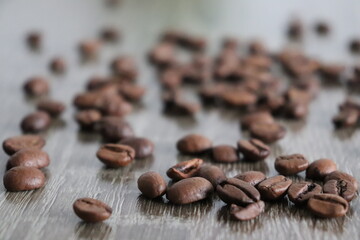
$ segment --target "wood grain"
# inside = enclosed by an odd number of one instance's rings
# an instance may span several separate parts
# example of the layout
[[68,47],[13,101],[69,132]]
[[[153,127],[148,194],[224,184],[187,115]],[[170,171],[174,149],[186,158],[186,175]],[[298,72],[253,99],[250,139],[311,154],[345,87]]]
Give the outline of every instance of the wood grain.
[[[51,96],[65,102],[68,107],[63,117],[46,133],[47,143],[45,150],[50,154],[52,162],[50,167],[46,169],[47,183],[43,189],[29,192],[9,193],[0,187],[0,239],[257,239],[360,239],[360,207],[358,198],[353,201],[349,213],[343,218],[328,220],[314,218],[302,208],[293,207],[285,198],[281,203],[267,204],[265,213],[257,219],[247,222],[234,222],[229,219],[228,211],[224,204],[216,197],[207,201],[183,206],[174,206],[163,201],[150,201],[141,197],[136,186],[136,180],[144,171],[153,170],[164,175],[168,167],[189,157],[178,155],[174,143],[183,135],[194,132],[203,134],[214,140],[214,144],[235,144],[238,139],[247,137],[239,130],[239,114],[227,110],[205,109],[192,119],[184,118],[178,119],[162,115],[158,88],[155,75],[144,59],[144,55],[155,42],[159,33],[167,27],[178,27],[208,37],[211,45],[210,53],[214,54],[218,48],[221,37],[227,34],[239,37],[245,41],[256,37],[263,38],[272,50],[277,50],[286,43],[283,34],[286,21],[295,13],[304,18],[307,25],[306,39],[299,46],[310,54],[329,61],[342,61],[352,64],[359,60],[348,55],[346,47],[347,40],[358,33],[360,27],[359,2],[353,1],[274,1],[247,1],[187,0],[179,1],[157,0],[123,0],[118,8],[107,8],[102,1],[90,0],[65,0],[61,1],[37,0],[1,0],[0,5],[0,79],[1,139],[20,134],[19,123],[24,115],[34,110],[34,100],[25,98],[20,87],[28,76],[43,75],[49,77],[52,89]],[[137,161],[130,166],[117,170],[106,169],[94,156],[102,140],[97,135],[80,132],[73,118],[75,111],[71,104],[74,94],[83,91],[85,82],[92,74],[107,74],[109,61],[118,54],[131,54],[137,59],[141,70],[139,83],[149,88],[143,103],[136,107],[136,111],[127,118],[134,128],[137,135],[151,138],[157,146],[152,158]],[[310,114],[305,121],[285,121],[288,133],[284,139],[272,146],[272,155],[264,162],[254,164],[246,163],[219,165],[230,176],[249,170],[260,170],[271,176],[277,174],[272,164],[278,154],[303,153],[311,160],[323,157],[334,158],[340,169],[358,177],[360,170],[360,135],[358,130],[334,130],[330,120],[337,111],[337,106],[348,94],[344,88],[324,86],[320,95],[311,105]],[[123,30],[124,38],[122,43],[104,46],[97,61],[82,65],[75,50],[80,40],[96,37],[100,28],[105,25],[112,25]],[[72,204],[78,197],[92,197],[102,200],[113,207],[113,216],[106,222],[94,225],[81,222],[72,212]],[[32,29],[38,29],[44,33],[44,48],[38,53],[30,52],[23,43],[25,33]],[[64,76],[53,76],[47,71],[48,61],[56,55],[64,56],[70,68]],[[312,31],[311,24],[319,18],[328,19],[334,29],[328,38],[317,38]],[[0,168],[5,170],[7,156],[2,152]],[[190,98],[197,100],[191,89],[187,89]],[[301,174],[295,181],[305,176]]]

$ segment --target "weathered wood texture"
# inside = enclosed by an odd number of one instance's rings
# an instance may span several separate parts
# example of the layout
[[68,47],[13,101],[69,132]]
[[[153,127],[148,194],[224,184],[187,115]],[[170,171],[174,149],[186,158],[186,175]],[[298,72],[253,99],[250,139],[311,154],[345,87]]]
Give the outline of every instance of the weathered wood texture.
[[[304,18],[307,25],[306,36],[302,46],[307,52],[323,59],[353,63],[357,60],[348,55],[346,45],[348,38],[359,34],[360,24],[359,1],[243,1],[191,0],[175,1],[161,0],[125,1],[117,8],[106,8],[102,1],[90,0],[37,1],[15,0],[0,0],[0,119],[0,139],[20,134],[19,125],[22,116],[34,110],[34,101],[23,96],[21,86],[27,77],[38,74],[48,76],[51,80],[51,96],[67,103],[68,109],[64,115],[46,135],[47,143],[45,149],[51,155],[52,163],[46,171],[48,181],[44,188],[36,191],[16,193],[8,193],[0,186],[0,239],[257,239],[360,239],[360,210],[359,199],[354,200],[346,217],[332,220],[313,219],[304,209],[294,207],[285,200],[276,204],[267,204],[265,213],[257,219],[249,222],[231,222],[224,204],[215,197],[211,200],[186,206],[173,206],[169,204],[142,199],[136,186],[136,179],[145,171],[154,170],[164,175],[167,168],[185,157],[179,156],[175,148],[176,140],[187,133],[195,132],[203,134],[214,140],[215,144],[225,143],[232,144],[243,137],[238,125],[239,115],[225,110],[207,109],[201,112],[193,119],[178,119],[162,116],[159,91],[153,71],[147,65],[143,55],[155,42],[161,30],[169,26],[182,28],[208,37],[212,46],[210,53],[215,53],[222,35],[229,34],[246,40],[256,37],[262,37],[272,50],[276,50],[286,43],[283,34],[286,21],[295,13]],[[85,82],[92,74],[107,74],[109,61],[118,54],[131,54],[137,58],[141,71],[139,83],[150,88],[144,101],[128,118],[138,135],[148,137],[156,143],[156,150],[153,158],[135,162],[131,166],[117,170],[106,169],[94,156],[101,140],[97,135],[81,133],[73,119],[75,111],[71,104],[74,94],[83,91]],[[359,130],[348,130],[334,131],[330,118],[337,112],[337,105],[348,95],[342,87],[323,87],[321,94],[311,105],[310,116],[304,121],[285,122],[288,132],[287,137],[271,147],[273,153],[265,162],[256,164],[242,163],[227,165],[218,165],[230,176],[246,170],[261,170],[269,176],[277,174],[273,166],[275,156],[284,153],[304,153],[311,161],[324,156],[334,159],[340,168],[358,177],[360,170]],[[121,43],[103,47],[98,61],[84,65],[79,61],[76,48],[79,41],[97,36],[100,27],[109,24],[123,29],[124,38]],[[97,225],[84,224],[73,213],[72,204],[75,199],[86,196],[101,199],[113,207],[113,216],[107,221]],[[24,34],[31,29],[38,29],[44,33],[44,48],[38,53],[32,53],[24,45]],[[47,67],[49,59],[56,55],[63,56],[68,63],[68,71],[63,77],[57,77],[50,74]],[[334,29],[329,37],[319,38],[313,33],[311,24],[318,18],[328,19]],[[1,158],[0,169],[5,170],[7,155],[0,153]]]

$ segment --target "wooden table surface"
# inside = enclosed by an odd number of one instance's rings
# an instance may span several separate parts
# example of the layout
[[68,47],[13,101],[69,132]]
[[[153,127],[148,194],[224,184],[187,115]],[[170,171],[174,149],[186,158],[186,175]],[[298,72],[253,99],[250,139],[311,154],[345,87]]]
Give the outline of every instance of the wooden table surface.
[[[188,133],[201,133],[212,139],[215,144],[232,144],[244,137],[239,128],[238,114],[226,110],[204,109],[194,119],[165,117],[161,112],[160,92],[153,70],[146,64],[144,53],[155,43],[159,33],[168,27],[175,27],[206,36],[210,42],[210,54],[216,53],[221,38],[226,35],[236,36],[245,41],[258,37],[264,40],[272,51],[278,50],[287,43],[283,33],[287,21],[294,15],[302,17],[306,25],[306,36],[300,47],[313,56],[332,62],[339,61],[352,64],[359,60],[349,55],[346,45],[349,38],[360,35],[360,1],[294,1],[184,0],[180,1],[158,0],[123,0],[119,7],[106,7],[101,0],[0,0],[0,139],[20,134],[19,122],[24,115],[34,111],[34,101],[25,97],[21,87],[26,78],[35,75],[46,75],[51,81],[51,97],[65,102],[68,107],[65,113],[46,134],[47,143],[45,150],[50,154],[52,162],[46,170],[47,182],[45,187],[35,191],[10,193],[0,186],[0,239],[257,239],[360,239],[360,211],[359,198],[352,201],[350,210],[346,217],[328,220],[315,218],[303,209],[295,207],[286,200],[273,204],[267,204],[265,212],[258,219],[245,222],[230,221],[225,205],[216,197],[210,200],[185,206],[174,206],[163,202],[147,200],[140,196],[136,183],[137,179],[143,172],[154,170],[165,176],[166,170],[175,163],[189,157],[178,155],[175,146],[177,139]],[[73,117],[75,110],[71,103],[74,94],[83,91],[86,80],[94,74],[107,75],[109,60],[120,54],[129,54],[136,58],[140,67],[139,83],[149,89],[143,101],[128,118],[137,135],[148,137],[156,143],[156,149],[153,158],[137,161],[129,166],[118,170],[107,169],[96,159],[95,154],[101,142],[98,135],[79,132]],[[340,169],[358,177],[360,170],[359,130],[334,130],[331,119],[336,112],[338,104],[344,100],[347,94],[345,88],[324,86],[318,98],[311,105],[310,114],[305,121],[284,121],[288,133],[285,138],[272,146],[272,155],[264,162],[254,164],[250,163],[225,164],[219,165],[230,176],[249,170],[260,170],[271,176],[276,174],[273,165],[274,159],[278,154],[304,153],[311,161],[325,156],[335,160]],[[96,37],[100,28],[106,25],[111,25],[123,30],[123,39],[120,43],[104,46],[97,61],[82,65],[75,50],[79,41]],[[113,215],[107,221],[97,224],[85,224],[73,213],[72,204],[78,197],[92,197],[102,200],[113,207]],[[44,35],[44,47],[40,53],[30,52],[24,44],[25,33],[33,29],[42,31]],[[55,56],[63,56],[68,64],[68,72],[63,76],[54,76],[48,72],[48,61]],[[312,24],[318,19],[328,20],[332,27],[332,34],[325,38],[319,38],[312,32]],[[8,155],[1,153],[0,169],[4,170]],[[189,98],[199,101],[189,89]]]

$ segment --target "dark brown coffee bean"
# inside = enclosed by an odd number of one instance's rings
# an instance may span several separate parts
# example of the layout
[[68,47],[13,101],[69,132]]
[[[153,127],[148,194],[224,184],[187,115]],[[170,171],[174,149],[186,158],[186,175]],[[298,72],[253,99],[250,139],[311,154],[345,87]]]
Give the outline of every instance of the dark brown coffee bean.
[[223,163],[233,163],[239,161],[239,158],[238,153],[236,148],[229,145],[220,145],[213,147],[211,152],[212,160],[216,162]]
[[275,122],[274,118],[273,117],[269,112],[265,111],[262,111],[258,112],[250,113],[244,116],[241,120],[241,127],[244,129],[248,129],[252,124],[259,123],[267,123],[271,124]]
[[341,197],[338,196],[333,194],[317,194],[310,198],[308,202],[307,207],[313,214],[320,217],[329,218],[340,217],[344,216],[347,212],[349,206],[347,201]]
[[195,176],[197,174],[203,163],[202,159],[195,158],[187,161],[181,162],[170,168],[168,170],[166,173],[168,177],[174,180],[179,180]]
[[322,65],[319,70],[321,76],[327,80],[332,81],[338,81],[344,72],[345,71],[345,67],[343,65],[337,64],[330,64],[326,65]]
[[202,177],[206,179],[211,182],[215,190],[217,185],[225,181],[227,178],[223,170],[216,166],[208,164],[203,164],[200,168],[197,174],[197,176]]
[[223,102],[227,105],[231,107],[248,108],[255,104],[257,100],[257,96],[249,91],[245,90],[228,90],[230,91],[225,91],[221,93],[220,97]]
[[231,204],[230,211],[231,216],[236,220],[245,221],[253,219],[260,215],[264,210],[265,206],[265,204],[264,202],[260,200],[260,201],[250,204],[245,207],[240,206],[233,204]]
[[288,103],[284,104],[283,109],[282,109],[285,116],[286,117],[292,119],[300,119],[305,118],[308,114],[308,103],[298,102],[286,102]]
[[138,186],[138,188],[144,196],[151,199],[155,198],[160,197],[165,194],[167,186],[165,181],[163,177],[159,174],[155,172],[150,171],[143,174],[139,177],[137,182]]
[[11,192],[21,191],[25,191],[37,189],[43,187],[45,182],[45,176],[39,169],[31,167],[19,166],[17,167],[12,168],[6,172],[3,179],[4,185],[7,190]]
[[35,96],[40,96],[48,94],[50,89],[48,81],[41,77],[35,76],[37,77],[33,77],[26,81],[25,85],[24,86],[24,90],[28,95]]
[[322,180],[329,174],[337,170],[337,166],[336,164],[333,160],[329,159],[320,159],[315,161],[310,164],[306,171],[306,178],[307,178],[315,180]]
[[261,94],[258,99],[257,104],[259,108],[260,109],[264,109],[270,111],[272,112],[270,113],[276,114],[280,112],[285,103],[285,100],[283,96],[282,95],[271,92],[270,93],[266,92],[266,93]]
[[190,134],[185,136],[179,140],[178,141],[176,146],[179,152],[186,154],[198,154],[203,153],[208,150],[212,147],[212,143],[209,139],[204,136],[197,134]]
[[144,95],[146,93],[146,89],[144,87],[131,84],[122,84],[119,90],[120,94],[127,100],[132,102],[136,102],[140,100]]
[[325,183],[323,187],[324,194],[325,193],[335,194],[342,197],[349,202],[353,199],[355,198],[356,190],[356,189],[352,183],[345,180],[337,180],[333,179],[326,182]]
[[102,116],[100,112],[96,110],[85,110],[78,112],[75,116],[75,118],[77,122],[83,130],[91,130],[94,128],[95,124],[99,122],[102,118]]
[[94,223],[103,221],[107,219],[111,216],[112,212],[112,208],[103,202],[100,201],[95,199],[89,198],[80,198],[75,201],[73,205],[73,209],[76,215],[84,221],[87,222]]
[[80,43],[78,48],[80,55],[83,60],[87,60],[92,59],[97,57],[100,46],[100,42],[99,42],[96,40],[88,40]]
[[20,135],[22,136],[17,136],[8,138],[3,141],[3,148],[5,152],[9,155],[11,155],[23,149],[30,148],[42,149],[45,145],[45,140],[43,137],[36,135]]
[[104,87],[110,83],[110,78],[101,76],[94,75],[96,76],[89,77],[91,78],[87,81],[86,88],[88,90],[96,90],[101,88]]
[[185,101],[178,96],[179,94],[171,92],[168,92],[163,95],[163,111],[164,113],[178,116],[191,116],[195,114],[195,113],[199,111],[200,107],[198,104]]
[[245,161],[258,161],[263,160],[270,155],[270,150],[269,146],[268,146],[261,141],[257,139],[252,139],[248,140],[239,140],[237,144],[238,150],[243,156]]
[[55,57],[57,58],[52,59],[49,65],[49,69],[53,72],[57,74],[61,74],[65,72],[66,68],[66,63],[64,59],[60,57]]
[[349,49],[352,53],[356,54],[360,53],[360,40],[358,39],[354,39],[350,41],[349,45]]
[[100,161],[104,163],[107,167],[114,168],[122,167],[127,165],[131,163],[134,160],[135,156],[135,151],[132,147],[124,145],[118,144],[106,144],[102,146],[101,146],[99,150],[97,151],[96,155]]
[[110,42],[115,42],[119,40],[121,36],[120,35],[119,31],[116,28],[112,27],[106,27],[102,29],[100,33],[100,37],[103,41]]
[[103,96],[98,103],[98,108],[102,113],[103,115],[108,116],[117,116],[122,117],[132,112],[132,105],[119,96],[115,95],[109,95],[107,96]]
[[292,183],[292,180],[280,175],[272,177],[271,177],[261,182],[257,185],[257,189],[258,189],[261,195],[261,198],[265,200],[270,200],[270,201],[279,199],[285,195],[289,187]]
[[114,75],[125,78],[131,81],[133,81],[137,78],[138,72],[137,66],[133,58],[129,56],[120,56],[122,57],[118,57],[112,61],[111,66],[110,66],[112,71]]
[[150,63],[157,65],[159,67],[168,67],[175,64],[176,60],[175,55],[175,49],[173,44],[168,42],[162,42],[156,46],[149,52],[148,56]]
[[100,120],[99,125],[99,129],[102,136],[105,141],[110,142],[117,142],[125,138],[133,137],[134,136],[134,132],[132,128],[129,123],[124,120],[120,117],[111,116],[109,117],[104,117]]
[[280,174],[287,175],[293,175],[305,170],[306,170],[309,165],[309,163],[307,159],[301,154],[294,154],[290,155],[283,155],[276,158],[275,163],[275,168]]
[[284,126],[283,126],[278,123],[255,123],[250,126],[250,133],[251,137],[259,139],[265,142],[266,143],[272,143],[283,138],[286,134],[286,130]]
[[166,198],[171,202],[175,204],[187,204],[191,203],[205,199],[210,196],[213,192],[213,186],[209,181],[204,178],[198,177],[194,177],[190,178],[187,178],[179,181],[174,184],[168,188],[166,194]]
[[22,132],[36,133],[47,130],[49,127],[51,123],[51,119],[48,113],[41,111],[39,111],[28,115],[24,117],[21,123],[21,129],[24,131]]
[[161,72],[159,78],[161,84],[163,88],[168,89],[174,89],[180,86],[182,82],[183,77],[181,72],[179,69],[175,68],[168,68],[162,71]]
[[38,110],[47,112],[49,115],[53,117],[57,117],[62,114],[65,109],[65,105],[62,103],[61,102],[49,99],[45,99],[47,100],[42,100],[37,104],[37,108]]
[[219,184],[216,189],[217,193],[221,200],[228,204],[235,204],[243,206],[256,202],[260,200],[260,194],[258,190],[253,186],[247,182],[240,180],[236,178],[230,178],[225,181]]
[[287,30],[287,34],[289,38],[297,40],[301,39],[303,36],[303,24],[299,19],[295,19],[290,22],[290,23]]
[[79,109],[90,109],[97,108],[101,97],[101,95],[95,92],[86,92],[88,93],[77,94],[74,99],[73,102],[74,105]]
[[358,189],[358,183],[356,179],[352,176],[344,172],[338,171],[333,171],[325,177],[324,182],[326,182],[330,180],[345,180],[352,183],[356,190]]
[[315,183],[305,182],[300,182],[296,183],[292,183],[288,190],[288,196],[290,200],[291,201],[295,204],[299,205],[307,203],[308,200],[313,196],[322,192],[322,187],[319,185]]
[[359,111],[355,109],[348,108],[343,110],[342,110],[332,119],[334,124],[336,128],[347,127],[351,127],[356,125],[359,119]]
[[316,32],[320,35],[327,35],[330,31],[330,26],[325,22],[321,21],[316,23],[314,28]]
[[27,35],[26,40],[28,46],[33,49],[39,49],[41,47],[42,43],[42,34],[40,32],[34,31],[35,32],[31,32]]
[[10,169],[14,167],[21,166],[38,168],[38,169],[46,167],[50,164],[50,159],[48,154],[47,153],[36,148],[26,148],[17,152],[10,157],[7,164],[7,169]]
[[136,137],[130,137],[121,140],[120,143],[121,144],[127,145],[131,147],[135,150],[135,158],[143,158],[148,157],[152,155],[154,150],[154,146],[153,142],[146,138]]
[[258,185],[258,184],[266,179],[266,178],[265,174],[259,171],[249,171],[242,173],[235,176],[233,177],[249,183],[250,184],[254,186]]
[[220,96],[225,89],[225,88],[224,84],[214,84],[216,85],[212,85],[206,86],[204,87],[199,90],[199,95],[203,104],[208,104],[206,105],[214,104],[218,102]]

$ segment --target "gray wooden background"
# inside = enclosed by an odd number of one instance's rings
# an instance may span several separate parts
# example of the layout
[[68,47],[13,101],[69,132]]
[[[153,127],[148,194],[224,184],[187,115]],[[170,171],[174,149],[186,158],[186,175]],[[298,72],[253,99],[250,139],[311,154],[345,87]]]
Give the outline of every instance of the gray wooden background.
[[[142,199],[136,186],[136,180],[145,171],[154,170],[164,175],[167,168],[186,157],[179,156],[175,148],[175,141],[185,134],[194,132],[203,134],[214,140],[214,144],[233,144],[243,137],[238,125],[238,116],[231,112],[213,109],[202,111],[193,119],[178,119],[162,116],[161,111],[160,92],[153,72],[144,59],[144,54],[155,42],[159,33],[167,27],[177,27],[208,37],[211,44],[210,54],[215,54],[221,37],[228,34],[239,37],[243,42],[258,37],[264,40],[273,51],[278,50],[287,43],[283,35],[285,23],[292,16],[297,15],[304,18],[307,29],[302,48],[309,54],[331,62],[339,61],[352,64],[360,60],[348,55],[346,44],[349,38],[360,35],[360,1],[299,1],[275,1],[161,0],[123,0],[119,7],[108,8],[101,0],[0,0],[0,139],[20,134],[19,123],[24,115],[34,110],[34,102],[23,95],[21,86],[27,77],[34,75],[48,76],[51,81],[51,97],[65,102],[68,107],[66,112],[46,134],[47,142],[45,149],[51,155],[52,165],[46,169],[47,183],[43,189],[31,192],[7,193],[2,185],[0,189],[0,239],[257,239],[360,239],[360,211],[359,198],[353,201],[349,212],[344,218],[325,220],[313,218],[303,209],[295,208],[286,201],[267,206],[264,214],[257,219],[247,222],[231,222],[223,203],[216,198],[205,202],[182,206],[174,206],[159,202]],[[117,170],[105,169],[95,156],[101,140],[97,135],[80,133],[73,119],[75,111],[71,104],[74,94],[82,91],[86,80],[93,74],[107,74],[109,61],[118,54],[130,54],[136,58],[140,67],[139,83],[149,88],[142,104],[127,118],[134,128],[137,135],[148,137],[155,142],[156,148],[153,158],[137,161],[130,166]],[[271,176],[276,174],[273,165],[275,156],[285,153],[303,153],[311,160],[323,157],[333,158],[341,169],[358,177],[360,170],[359,130],[334,130],[330,119],[337,111],[337,106],[348,95],[343,87],[323,87],[321,94],[311,105],[310,114],[305,121],[284,122],[289,132],[285,138],[272,146],[273,154],[264,162],[255,164],[243,163],[228,165],[218,165],[230,176],[246,170],[260,170]],[[96,37],[100,28],[106,25],[112,25],[123,30],[124,39],[121,43],[103,46],[98,61],[82,65],[75,50],[79,41]],[[97,225],[84,224],[73,213],[72,204],[78,197],[93,197],[102,200],[113,207],[113,216],[108,220]],[[28,50],[24,44],[25,33],[33,29],[42,31],[44,35],[44,47],[40,53],[34,53]],[[68,72],[63,76],[52,76],[47,67],[49,59],[58,55],[64,57],[68,64]],[[318,19],[327,19],[332,25],[332,34],[325,38],[318,38],[312,31],[312,24]],[[8,156],[1,152],[0,169],[4,170]],[[197,100],[196,95],[189,95],[193,99]]]

